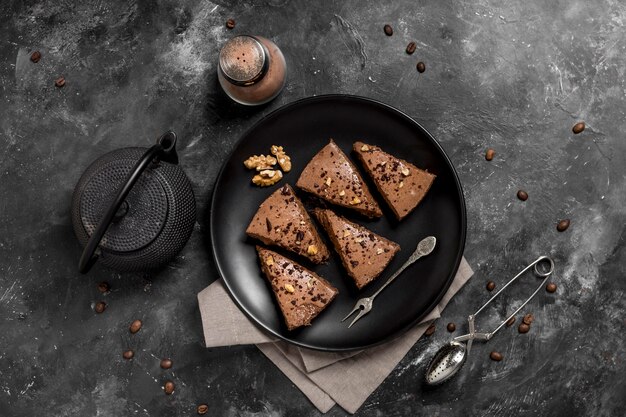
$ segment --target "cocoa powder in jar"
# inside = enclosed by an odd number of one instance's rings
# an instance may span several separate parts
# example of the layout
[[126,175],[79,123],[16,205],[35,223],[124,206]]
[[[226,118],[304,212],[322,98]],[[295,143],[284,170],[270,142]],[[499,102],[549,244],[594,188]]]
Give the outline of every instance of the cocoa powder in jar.
[[226,43],[220,53],[218,76],[220,84],[229,97],[240,104],[253,106],[267,103],[278,95],[284,86],[286,77],[286,64],[284,56],[276,44],[264,37],[243,35],[233,38]]

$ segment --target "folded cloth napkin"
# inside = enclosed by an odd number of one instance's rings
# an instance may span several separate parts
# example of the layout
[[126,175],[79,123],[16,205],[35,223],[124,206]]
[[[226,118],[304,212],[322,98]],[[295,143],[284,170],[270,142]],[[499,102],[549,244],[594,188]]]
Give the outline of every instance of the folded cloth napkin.
[[211,347],[251,344],[255,344],[310,400],[323,414],[337,404],[350,413],[355,413],[358,409],[393,370],[426,330],[431,321],[437,318],[451,299],[470,278],[473,272],[467,261],[463,258],[452,284],[440,302],[423,321],[398,338],[384,344],[361,351],[343,353],[323,352],[301,348],[279,340],[256,327],[233,302],[219,279],[198,294],[199,307],[201,314],[206,346]]

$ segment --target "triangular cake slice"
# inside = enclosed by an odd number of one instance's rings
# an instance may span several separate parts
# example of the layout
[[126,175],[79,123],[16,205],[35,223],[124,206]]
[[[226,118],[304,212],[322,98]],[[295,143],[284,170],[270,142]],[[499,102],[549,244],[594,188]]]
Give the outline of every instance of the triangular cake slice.
[[365,228],[342,217],[327,209],[315,209],[314,214],[327,233],[341,259],[344,266],[350,276],[355,282],[359,290],[378,277],[391,261],[400,248],[398,244],[376,234]]
[[356,141],[353,145],[353,149],[382,196],[394,213],[398,220],[402,220],[420,203],[430,188],[436,176],[415,166],[407,161],[397,158],[383,151],[379,147]]
[[331,139],[328,145],[321,149],[309,162],[302,172],[297,182],[296,186],[333,204],[353,209],[370,218],[382,216],[382,211],[367,187],[357,169],[340,148]]
[[302,326],[308,326],[315,317],[328,306],[338,294],[338,290],[323,278],[293,261],[273,251],[257,246],[257,250],[260,260],[262,270],[271,285],[276,300],[282,312],[288,330],[292,330]]
[[246,231],[249,236],[257,239],[268,245],[278,246],[308,258],[316,265],[326,261],[330,254],[328,249],[322,240],[312,220],[303,205],[290,186],[286,185],[272,193],[259,207]]

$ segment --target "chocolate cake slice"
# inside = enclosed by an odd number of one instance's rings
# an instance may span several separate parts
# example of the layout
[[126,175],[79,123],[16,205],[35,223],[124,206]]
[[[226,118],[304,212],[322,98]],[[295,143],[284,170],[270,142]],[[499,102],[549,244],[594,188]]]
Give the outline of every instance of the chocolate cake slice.
[[365,228],[342,217],[327,209],[317,209],[313,212],[329,236],[345,268],[350,276],[355,282],[358,289],[362,288],[380,275],[400,249],[398,244],[376,234]]
[[368,189],[361,176],[354,165],[337,145],[332,140],[314,156],[304,169],[297,182],[296,186],[321,198],[333,204],[353,209],[370,218],[382,216],[382,211]]
[[260,260],[262,270],[271,285],[276,300],[282,312],[288,330],[292,330],[302,326],[308,326],[315,317],[328,306],[328,305],[337,295],[339,291],[323,278],[293,261],[273,251],[257,246],[257,250]]
[[326,261],[330,254],[328,249],[322,240],[311,218],[291,187],[287,184],[273,193],[260,205],[246,231],[250,237],[260,240],[265,244],[278,246],[308,258],[316,265]]
[[356,141],[353,145],[353,149],[382,196],[394,213],[398,220],[402,220],[418,205],[427,193],[436,177],[435,175],[423,170],[404,160],[395,157],[383,151],[379,147]]

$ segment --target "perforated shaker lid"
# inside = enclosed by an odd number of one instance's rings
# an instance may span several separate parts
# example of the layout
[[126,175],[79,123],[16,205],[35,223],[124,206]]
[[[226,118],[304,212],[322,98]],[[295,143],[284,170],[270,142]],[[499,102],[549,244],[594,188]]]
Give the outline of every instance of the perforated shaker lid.
[[254,83],[263,77],[269,65],[269,59],[266,51],[264,47],[258,40],[251,36],[245,35],[241,35],[231,39],[225,44],[220,52],[219,59],[219,66],[222,73],[230,82],[239,85],[249,85]]

